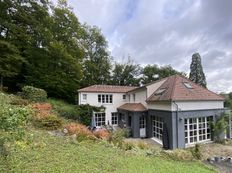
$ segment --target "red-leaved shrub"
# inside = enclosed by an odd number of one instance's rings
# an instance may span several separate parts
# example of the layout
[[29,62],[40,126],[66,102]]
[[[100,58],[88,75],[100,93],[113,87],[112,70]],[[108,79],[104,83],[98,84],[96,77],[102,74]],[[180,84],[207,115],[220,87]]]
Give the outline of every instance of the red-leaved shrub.
[[48,117],[51,113],[52,108],[51,104],[47,103],[36,103],[32,105],[32,107],[35,111],[36,113],[36,117],[40,119],[41,118]]
[[66,129],[69,135],[71,135],[76,134],[77,136],[77,138],[81,138],[81,139],[85,138],[90,139],[94,139],[96,138],[92,132],[85,126],[81,124],[75,123],[70,123],[66,125],[65,124],[64,129]]
[[98,129],[92,133],[98,138],[101,139],[108,139],[110,135],[110,134],[107,130],[103,129]]

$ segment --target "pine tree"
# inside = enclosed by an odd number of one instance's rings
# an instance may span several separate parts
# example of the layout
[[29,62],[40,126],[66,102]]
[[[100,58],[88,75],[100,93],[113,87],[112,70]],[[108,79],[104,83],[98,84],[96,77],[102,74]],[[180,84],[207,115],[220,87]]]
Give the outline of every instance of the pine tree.
[[203,71],[203,68],[201,62],[201,57],[199,53],[196,53],[192,55],[192,62],[190,68],[190,72],[189,79],[197,84],[198,84],[206,88],[207,85],[205,75]]

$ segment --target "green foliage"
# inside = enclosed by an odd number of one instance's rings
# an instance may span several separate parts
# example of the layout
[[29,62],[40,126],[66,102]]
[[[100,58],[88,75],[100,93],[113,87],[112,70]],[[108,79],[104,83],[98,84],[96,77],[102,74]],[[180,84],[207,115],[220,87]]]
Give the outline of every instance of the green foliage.
[[78,120],[79,114],[79,112],[77,110],[77,105],[73,105],[65,102],[65,101],[54,99],[48,99],[48,102],[52,105],[53,109],[53,111],[54,111],[60,115],[61,116],[69,119]]
[[111,133],[108,139],[109,142],[112,143],[117,146],[121,148],[123,148],[123,142],[124,144],[123,140],[127,137],[128,137],[128,129],[125,128],[121,129],[122,128],[118,129],[112,132]]
[[224,140],[224,136],[226,129],[228,125],[228,119],[227,115],[224,114],[222,115],[217,119],[216,118],[216,122],[212,122],[211,125],[211,130],[213,131],[214,139],[217,142],[222,142]]
[[203,71],[203,68],[201,62],[201,57],[199,53],[196,53],[192,55],[192,62],[190,66],[190,72],[189,79],[195,83],[200,85],[206,88],[207,85],[205,75]]
[[38,88],[37,88],[30,86],[24,86],[22,89],[22,97],[29,100],[37,102],[45,102],[47,98],[47,94],[45,90]]
[[42,128],[48,130],[56,130],[60,128],[61,128],[62,124],[62,122],[60,118],[59,118],[55,115],[49,115],[41,118],[37,118],[34,123],[35,125],[36,126],[40,128]]
[[229,95],[229,99],[232,100],[232,92],[231,92],[227,95]]
[[27,121],[30,114],[30,112],[27,108],[21,107],[17,107],[9,105],[5,105],[1,107],[0,114],[0,120],[1,124],[0,125],[0,129],[4,130],[5,131],[16,131],[23,126],[24,126]]
[[191,151],[192,154],[195,159],[200,160],[202,158],[202,154],[200,149],[200,145],[198,144],[195,145],[195,146]]
[[112,84],[117,85],[138,86],[140,82],[139,74],[140,76],[141,67],[137,64],[135,64],[129,57],[126,63],[115,63],[114,68],[112,72]]
[[144,67],[142,71],[142,75],[143,75],[142,79],[142,83],[145,84],[167,77],[177,74],[184,75],[184,76],[186,75],[182,72],[179,72],[172,68],[170,65],[166,66],[150,65],[148,65]]
[[82,86],[87,86],[95,84],[105,84],[109,83],[110,77],[111,64],[111,60],[109,54],[107,50],[107,42],[103,35],[102,34],[100,29],[96,27],[92,27],[87,25],[84,25],[85,33],[84,40],[83,44],[86,50],[84,54],[85,60],[83,66],[83,71],[84,75],[82,81],[81,80]]
[[81,105],[77,106],[77,110],[79,115],[78,118],[78,119],[80,123],[85,125],[88,126],[91,124],[91,119],[94,111],[95,112],[101,112],[101,109],[106,109],[103,107],[98,107],[92,106],[88,104],[83,104],[85,105]]
[[20,54],[17,48],[13,45],[8,42],[1,40],[0,41],[0,53],[1,51],[0,58],[0,74],[1,80],[0,87],[1,91],[3,87],[3,78],[16,76],[20,71],[21,66],[24,61],[24,59]]
[[13,142],[17,140],[21,140],[23,139],[25,130],[24,129],[26,124],[30,118],[32,113],[32,111],[27,107],[21,107],[13,105],[10,105],[10,99],[8,95],[1,93],[0,94],[0,142],[0,149],[3,154],[8,154],[6,147],[6,143]]

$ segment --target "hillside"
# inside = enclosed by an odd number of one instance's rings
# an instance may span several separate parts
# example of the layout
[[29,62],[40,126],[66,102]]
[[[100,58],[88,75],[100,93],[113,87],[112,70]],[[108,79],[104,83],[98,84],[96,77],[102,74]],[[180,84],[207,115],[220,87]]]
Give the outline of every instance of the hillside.
[[[147,147],[136,147],[131,144],[126,145],[126,148],[121,148],[113,144],[101,139],[93,140],[88,139],[76,140],[75,136],[63,135],[59,136],[55,136],[48,133],[49,131],[36,127],[30,119],[24,127],[25,133],[23,139],[15,140],[12,142],[6,142],[5,147],[7,150],[7,156],[2,152],[0,156],[0,172],[60,172],[99,172],[104,173],[113,172],[117,172],[121,173],[126,172],[155,172],[164,173],[168,172],[173,173],[189,172],[187,173],[202,172],[200,173],[216,172],[211,168],[207,167],[198,161],[186,161],[176,158],[164,153],[160,149]],[[11,105],[13,100],[20,98],[11,95],[1,94],[2,98],[4,95],[4,100],[12,100],[2,104],[6,107]],[[27,109],[28,106],[16,105],[14,104],[13,109],[20,108]],[[71,120],[64,120],[61,122],[66,123]],[[4,134],[4,132],[0,128],[0,133]]]

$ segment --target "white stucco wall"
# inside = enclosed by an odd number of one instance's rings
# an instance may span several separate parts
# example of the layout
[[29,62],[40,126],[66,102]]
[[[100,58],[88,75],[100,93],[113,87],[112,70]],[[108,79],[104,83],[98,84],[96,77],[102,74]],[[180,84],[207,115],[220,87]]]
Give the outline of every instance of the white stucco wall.
[[[196,110],[213,109],[220,109],[224,108],[224,102],[222,101],[176,101],[176,102],[178,105],[179,109],[183,111],[186,110]],[[177,109],[175,104],[173,102],[172,104],[172,110],[175,111],[177,110],[175,109]]]
[[[147,89],[145,88],[137,90],[136,90],[132,92],[127,93],[127,102],[132,103],[142,103],[146,108],[147,104],[146,102],[147,96]],[[133,94],[135,94],[135,100],[134,102]],[[130,94],[130,102],[128,98],[128,97]]]
[[[100,93],[84,92],[80,92],[79,95],[79,104],[88,104],[94,106],[99,106],[97,107],[103,106],[107,109],[105,110],[106,116],[106,124],[107,124],[109,120],[110,125],[111,123],[111,113],[113,112],[117,112],[117,108],[123,104],[126,103],[126,100],[123,100],[123,95],[125,95],[125,93]],[[113,103],[98,103],[98,94],[112,94],[113,96]],[[87,94],[87,100],[85,101],[84,102],[82,96],[83,94]]]
[[156,102],[151,103],[153,102],[147,104],[149,105],[147,105],[148,109],[162,110],[171,111],[172,110],[172,106],[170,102],[164,102],[160,103]]

